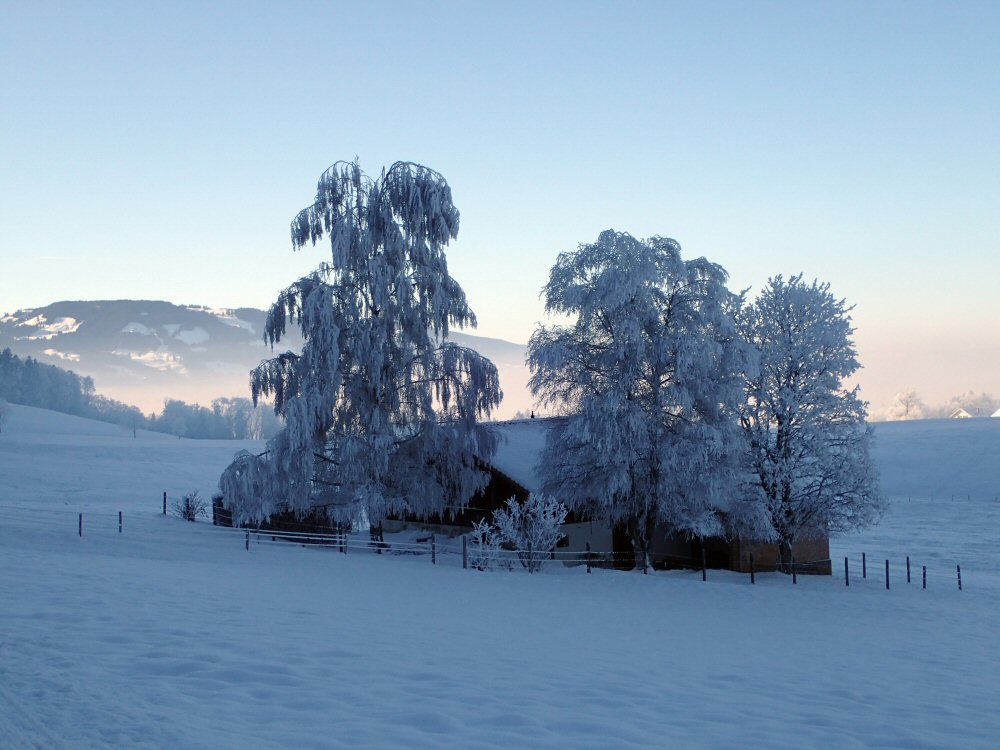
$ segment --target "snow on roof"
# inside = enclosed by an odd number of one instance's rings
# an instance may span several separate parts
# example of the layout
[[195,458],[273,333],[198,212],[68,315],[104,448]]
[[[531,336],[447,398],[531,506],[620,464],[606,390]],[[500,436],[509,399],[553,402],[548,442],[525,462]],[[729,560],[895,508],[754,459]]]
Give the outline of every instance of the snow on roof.
[[530,492],[537,492],[542,485],[537,472],[537,465],[545,440],[546,431],[554,420],[548,419],[523,419],[497,423],[491,426],[499,433],[501,438],[495,455],[490,464],[498,470],[512,479]]
[[949,418],[954,419],[963,419],[970,418],[973,416],[963,408],[959,408],[951,414]]
[[999,409],[991,415],[991,417],[1000,418],[1000,409]]

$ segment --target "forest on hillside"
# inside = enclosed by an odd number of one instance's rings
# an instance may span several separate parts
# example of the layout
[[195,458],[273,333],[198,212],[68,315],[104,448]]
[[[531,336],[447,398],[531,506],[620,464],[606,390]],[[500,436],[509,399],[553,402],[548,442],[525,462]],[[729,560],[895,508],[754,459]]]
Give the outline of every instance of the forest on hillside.
[[146,429],[189,438],[212,439],[268,439],[282,427],[281,420],[264,404],[255,405],[247,398],[215,398],[208,407],[168,398],[161,413],[144,415],[139,408],[107,397],[97,393],[93,378],[41,362],[29,356],[22,359],[7,348],[0,352],[0,401],[42,408],[119,425],[128,430]]

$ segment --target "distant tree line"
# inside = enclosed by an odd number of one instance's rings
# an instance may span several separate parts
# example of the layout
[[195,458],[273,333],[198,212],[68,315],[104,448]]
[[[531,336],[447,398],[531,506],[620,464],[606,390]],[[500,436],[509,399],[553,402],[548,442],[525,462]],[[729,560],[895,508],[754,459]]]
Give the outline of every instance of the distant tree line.
[[268,439],[276,434],[283,425],[281,421],[267,405],[262,403],[255,406],[249,398],[215,398],[210,408],[171,399],[166,400],[162,412],[148,417],[148,429],[190,438],[225,439]]
[[145,415],[138,408],[96,393],[93,379],[53,365],[44,364],[29,356],[22,359],[6,348],[0,354],[0,399],[15,404],[37,407],[120,425],[130,430],[145,429],[191,438],[226,439],[267,439],[280,430],[282,421],[263,404],[256,406],[247,398],[216,398],[210,408],[171,399],[166,400],[161,413]]

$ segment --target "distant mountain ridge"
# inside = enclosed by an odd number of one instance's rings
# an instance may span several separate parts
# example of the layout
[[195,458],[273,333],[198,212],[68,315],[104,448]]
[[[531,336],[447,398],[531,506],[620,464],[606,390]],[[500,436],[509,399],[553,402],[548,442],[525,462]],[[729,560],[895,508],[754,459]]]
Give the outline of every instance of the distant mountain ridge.
[[[99,392],[149,411],[160,409],[166,397],[204,404],[219,396],[248,396],[248,372],[263,359],[272,356],[262,337],[267,311],[253,308],[228,309],[145,300],[102,300],[94,301],[61,301],[42,307],[17,311],[0,317],[0,349],[9,347],[12,352],[93,377]],[[501,373],[501,385],[507,396],[496,416],[503,417],[531,407],[526,388],[527,372],[524,363],[524,345],[457,332],[450,339],[474,349],[493,360]],[[275,349],[299,351],[303,342],[294,329]]]

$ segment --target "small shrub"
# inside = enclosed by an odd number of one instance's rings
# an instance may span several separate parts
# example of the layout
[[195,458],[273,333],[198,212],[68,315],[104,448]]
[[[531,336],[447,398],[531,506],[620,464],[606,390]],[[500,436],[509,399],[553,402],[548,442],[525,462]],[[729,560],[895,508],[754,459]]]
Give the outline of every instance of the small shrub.
[[174,510],[177,515],[184,519],[192,522],[196,521],[199,516],[207,517],[207,513],[209,505],[207,501],[199,496],[198,491],[192,491],[174,502]]
[[497,529],[483,519],[473,525],[473,530],[469,536],[468,551],[469,564],[479,570],[490,570],[499,559],[501,543]]
[[532,493],[524,503],[519,503],[513,496],[508,500],[505,508],[496,509],[493,515],[497,533],[501,543],[510,543],[516,548],[518,557],[530,573],[540,570],[545,560],[562,535],[560,528],[567,515],[567,508],[551,497]]

